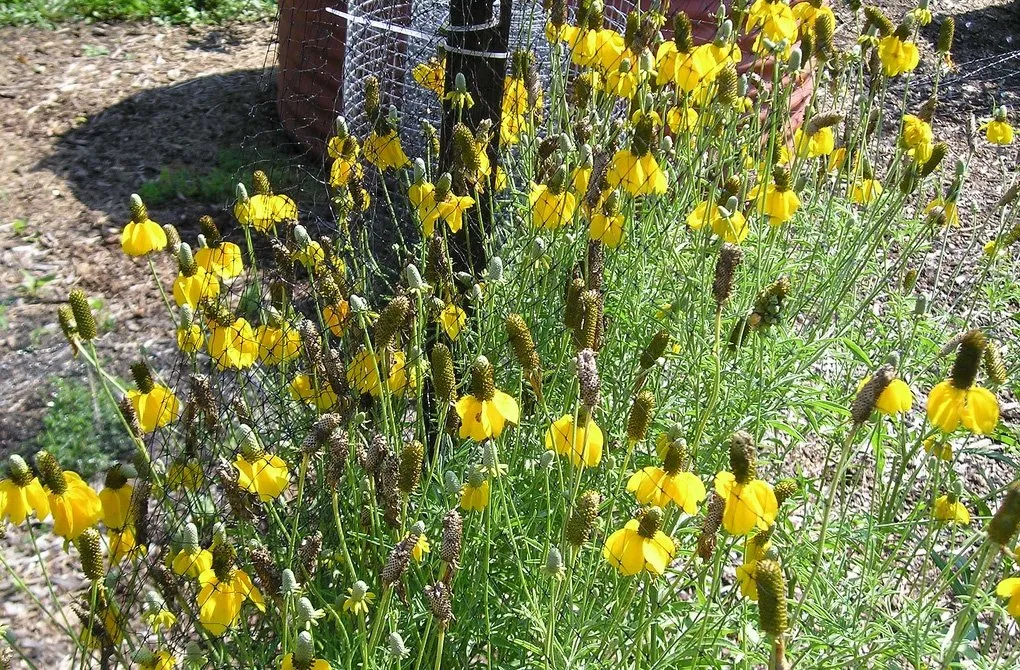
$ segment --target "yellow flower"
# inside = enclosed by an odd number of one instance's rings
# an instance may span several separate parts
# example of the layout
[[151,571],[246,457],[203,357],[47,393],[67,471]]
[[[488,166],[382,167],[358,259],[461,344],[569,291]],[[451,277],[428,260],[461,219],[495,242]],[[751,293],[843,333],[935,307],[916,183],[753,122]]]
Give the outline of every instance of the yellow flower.
[[737,567],[736,576],[740,589],[741,595],[753,601],[758,601],[758,592],[756,578],[756,568],[759,561],[766,557],[772,546],[766,535],[759,533],[747,538],[745,542],[743,564]]
[[128,256],[137,257],[154,252],[162,251],[167,245],[166,235],[162,227],[157,223],[150,220],[146,217],[138,221],[133,220],[126,224],[122,231],[121,238],[122,249]]
[[1020,577],[1010,577],[999,582],[996,588],[996,595],[1002,598],[1008,598],[1007,611],[1011,616],[1020,621]]
[[682,91],[690,93],[710,82],[717,69],[717,63],[710,45],[701,45],[696,47],[689,53],[683,53],[678,50],[676,44],[673,40],[668,40],[660,44],[656,53],[657,85],[662,86],[668,83],[673,83]]
[[[346,374],[348,382],[361,394],[367,393],[375,397],[379,397],[382,389],[380,381],[380,370],[386,372],[384,362],[379,360],[368,349],[361,349],[354,357],[348,366]],[[416,387],[416,380],[414,376],[408,377],[405,370],[405,354],[401,351],[387,352],[389,363],[387,378],[387,386],[391,392],[399,395],[410,387],[411,391]]]
[[164,426],[175,420],[179,413],[180,404],[175,394],[168,388],[162,385],[155,384],[149,392],[142,392],[134,390],[128,391],[127,396],[137,415],[142,431],[148,433]]
[[63,491],[57,492],[52,490],[48,490],[48,504],[54,520],[53,533],[69,540],[74,540],[86,529],[101,521],[103,514],[102,504],[96,492],[74,472],[63,471]]
[[281,495],[290,483],[290,474],[286,463],[278,456],[271,454],[248,455],[238,454],[233,464],[238,473],[238,485],[241,489],[257,495],[262,502],[267,502]]
[[178,306],[187,305],[192,308],[197,308],[201,300],[214,298],[221,292],[217,276],[196,265],[194,274],[188,276],[181,272],[174,282],[172,289],[175,302]]
[[262,325],[255,328],[253,333],[259,348],[258,360],[266,365],[275,366],[294,359],[300,354],[302,342],[300,332],[286,323],[280,326]]
[[343,611],[348,612],[355,616],[362,616],[368,613],[369,607],[375,598],[375,594],[369,591],[366,583],[359,580],[353,586],[348,589],[348,597],[343,604]]
[[422,221],[425,237],[431,237],[434,231],[435,222],[441,219],[446,222],[452,232],[459,232],[463,225],[464,213],[475,205],[474,197],[468,196],[458,196],[448,192],[442,201],[436,202],[434,189],[432,192],[426,193],[418,207],[419,216]]
[[322,310],[324,322],[329,329],[331,333],[337,337],[343,337],[349,324],[350,312],[350,307],[348,301],[341,298],[336,303],[325,305]]
[[768,52],[767,40],[776,45],[782,44],[786,48],[778,54],[782,59],[788,58],[791,49],[796,39],[798,31],[797,21],[790,6],[781,1],[761,0],[756,0],[749,10],[746,27],[747,33],[753,33],[755,29],[759,29],[753,48],[756,53],[763,54]]
[[946,226],[958,227],[960,225],[959,212],[957,203],[953,201],[947,201],[942,198],[935,198],[925,208],[925,215],[940,207],[941,207],[944,213]]
[[666,193],[668,186],[665,175],[659,166],[653,154],[649,151],[639,156],[633,153],[631,149],[622,149],[615,153],[606,177],[610,187],[614,188],[621,185],[634,197],[653,194],[661,195]]
[[331,670],[331,666],[328,661],[321,659],[312,659],[308,665],[300,665],[295,664],[293,653],[288,653],[282,658],[281,663],[280,670],[309,670]]
[[382,171],[402,168],[408,164],[409,160],[403,150],[400,139],[395,130],[389,130],[380,136],[373,130],[365,141],[364,146],[364,158]]
[[308,271],[313,272],[319,269],[325,260],[326,254],[320,243],[316,241],[309,241],[304,247],[295,251],[293,255],[294,260],[300,262]]
[[846,147],[839,147],[834,150],[832,154],[829,155],[827,165],[827,172],[838,172],[842,169],[847,157],[847,151]]
[[487,400],[480,399],[473,395],[465,395],[456,402],[456,410],[461,420],[459,435],[462,438],[469,438],[480,442],[486,439],[499,437],[507,423],[516,425],[519,420],[519,408],[516,401],[504,392],[496,389],[493,397]]
[[166,479],[167,485],[171,490],[196,490],[201,486],[204,479],[202,468],[199,463],[194,460],[183,459],[181,460],[174,460],[169,466]]
[[933,517],[938,521],[948,522],[960,525],[966,525],[970,523],[970,515],[964,504],[957,499],[956,496],[943,495],[936,499],[934,504]]
[[624,527],[610,535],[603,548],[603,557],[624,576],[634,575],[644,570],[655,575],[662,575],[676,554],[676,548],[673,540],[659,529],[661,521],[661,509],[652,506],[641,519],[633,519],[627,522]]
[[639,74],[633,67],[632,62],[628,60],[623,62],[618,66],[609,71],[604,78],[604,90],[608,93],[618,98],[625,100],[631,99],[635,94],[640,83]]
[[197,265],[221,279],[228,280],[240,275],[244,270],[242,253],[240,247],[233,243],[224,241],[215,247],[201,247],[194,252],[194,260]]
[[919,63],[919,51],[916,45],[894,33],[880,39],[878,46],[878,54],[882,64],[884,74],[888,77],[894,77],[914,70]]
[[115,565],[125,558],[129,558],[134,562],[143,557],[147,554],[147,546],[137,544],[133,527],[129,525],[119,530],[113,529],[108,529],[108,535],[109,555],[111,566]]
[[827,15],[833,18],[833,25],[835,25],[835,18],[831,8],[821,3],[816,6],[813,2],[805,1],[793,5],[791,9],[793,14],[803,33],[809,33],[814,34],[814,27],[816,22],[821,16]]
[[532,101],[526,83],[521,77],[510,77],[504,79],[504,91],[502,101],[502,116],[500,132],[500,140],[502,144],[509,146],[518,142],[520,133],[530,131],[531,119],[542,107],[542,96],[540,91]]
[[439,322],[447,336],[452,340],[456,340],[466,325],[467,321],[467,316],[464,310],[456,305],[450,303],[443,308],[438,317]]
[[733,535],[745,535],[756,527],[765,530],[774,522],[778,511],[778,504],[771,485],[759,479],[754,479],[744,484],[737,483],[733,472],[721,471],[716,476],[714,482],[715,491],[725,502],[723,525],[727,532]]
[[545,435],[545,448],[561,455],[568,455],[573,466],[586,467],[596,467],[601,461],[604,444],[604,437],[602,431],[588,412],[583,409],[578,413],[584,427],[575,426],[574,414],[566,414],[551,424]]
[[221,580],[213,569],[206,570],[198,577],[201,588],[196,600],[199,607],[199,621],[208,632],[216,636],[222,635],[238,622],[242,605],[248,599],[261,611],[265,612],[265,603],[262,595],[245,571],[235,568],[227,578]]
[[1008,145],[1013,143],[1014,139],[1014,130],[1010,124],[1005,120],[1000,120],[996,119],[987,123],[984,128],[986,138],[990,143],[998,145]]
[[290,392],[297,399],[305,402],[313,406],[320,412],[327,412],[336,405],[338,398],[327,380],[323,379],[316,384],[312,377],[306,374],[300,374],[293,379],[290,385]]
[[[900,140],[903,146],[908,149],[915,150],[925,147],[929,147],[928,154],[933,143],[933,132],[930,124],[926,121],[914,115],[907,114],[903,118],[903,125],[901,133]],[[927,160],[927,157],[917,159],[920,160]]]
[[798,210],[801,203],[795,192],[789,189],[780,189],[775,183],[770,183],[763,188],[759,185],[752,188],[749,194],[750,199],[756,201],[757,212],[767,217],[769,225],[776,227],[791,219]]
[[853,184],[851,195],[852,201],[858,204],[869,204],[873,202],[882,194],[883,190],[882,184],[878,180],[865,178],[857,181]]
[[86,648],[98,650],[104,648],[111,640],[115,646],[120,644],[123,636],[121,625],[117,610],[111,605],[105,609],[102,615],[102,624],[103,632],[93,631],[92,626],[85,626],[80,636],[81,642]]
[[177,328],[176,335],[177,344],[180,350],[185,353],[194,353],[200,350],[204,338],[201,329],[198,324],[193,323],[187,328]]
[[589,228],[589,239],[601,241],[606,246],[610,248],[617,248],[620,244],[622,240],[624,229],[625,218],[622,213],[608,214],[603,211],[599,211],[592,216]]
[[739,211],[735,210],[727,216],[724,209],[716,207],[715,211],[715,215],[711,220],[713,232],[725,242],[733,244],[741,244],[747,237],[749,233],[749,227],[745,216]]
[[952,445],[948,440],[944,441],[938,441],[934,435],[926,439],[923,443],[924,450],[936,458],[943,461],[951,461],[953,458],[953,452]]
[[242,226],[250,226],[261,232],[266,232],[274,225],[281,222],[297,220],[298,216],[297,206],[292,199],[285,195],[265,194],[256,194],[245,200],[239,200],[235,205],[233,211],[235,217]]
[[228,325],[224,325],[214,322],[210,324],[210,333],[207,340],[207,351],[220,369],[244,369],[253,365],[259,352],[259,345],[251,326],[244,318],[238,318]]
[[478,482],[466,482],[462,490],[460,502],[460,507],[466,511],[482,511],[488,506],[490,499],[490,483],[486,478]]
[[537,185],[532,183],[529,200],[533,225],[537,228],[552,230],[559,228],[572,220],[576,206],[576,197],[570,192],[563,190],[557,193],[549,185],[543,184]]
[[634,473],[628,481],[627,490],[634,493],[640,503],[654,505],[665,508],[671,502],[682,508],[687,515],[697,514],[697,506],[706,496],[706,490],[701,480],[691,472],[669,472],[662,467],[648,466]]
[[110,486],[110,477],[108,477],[108,484],[99,493],[103,511],[103,521],[109,528],[116,529],[125,527],[130,520],[131,506],[131,500],[133,489],[131,485],[125,483],[117,487]]
[[181,550],[172,560],[171,567],[175,573],[179,575],[197,579],[204,573],[212,568],[213,557],[211,552],[207,549],[203,549],[195,546],[191,552],[186,548]]
[[138,663],[138,670],[173,670],[176,666],[176,659],[169,651],[161,650]]
[[412,76],[416,82],[424,88],[433,92],[440,96],[444,95],[445,85],[445,59],[435,58],[430,59],[426,62],[415,65],[412,71]]
[[330,185],[337,189],[346,186],[353,179],[361,180],[364,175],[363,169],[356,157],[339,156],[333,162],[330,169]]
[[[912,392],[907,384],[902,379],[893,379],[885,388],[875,401],[875,409],[883,414],[890,415],[904,413],[910,410],[913,400]],[[858,392],[870,380],[870,376],[863,379],[858,385]]]
[[671,132],[677,134],[691,131],[696,127],[699,116],[697,111],[690,107],[681,108],[676,106],[669,109],[666,115],[666,123]]
[[38,479],[33,476],[27,465],[20,457],[12,457],[9,461],[10,476],[6,479],[0,480],[0,519],[7,518],[13,525],[18,525],[24,522],[30,512],[34,511],[39,520],[45,519],[50,513],[49,504],[46,493]]
[[809,136],[801,127],[795,131],[794,142],[797,156],[811,158],[830,155],[835,150],[835,139],[832,127],[824,127]]
[[714,219],[720,217],[718,205],[711,203],[707,200],[702,200],[686,218],[687,225],[693,230],[700,230],[707,224],[711,224]]
[[929,420],[944,433],[954,432],[961,424],[974,434],[989,434],[994,431],[999,419],[999,409],[997,399],[992,392],[982,387],[973,385],[966,389],[957,388],[950,378],[934,386],[928,397],[927,412]]
[[[424,560],[424,555],[431,552],[431,548],[427,536],[423,533],[419,535],[417,541],[410,551],[414,560],[420,563]],[[409,534],[404,536],[405,538],[409,536]]]
[[571,181],[575,193],[582,197],[587,193],[589,186],[593,170],[592,166],[581,165],[574,169]]

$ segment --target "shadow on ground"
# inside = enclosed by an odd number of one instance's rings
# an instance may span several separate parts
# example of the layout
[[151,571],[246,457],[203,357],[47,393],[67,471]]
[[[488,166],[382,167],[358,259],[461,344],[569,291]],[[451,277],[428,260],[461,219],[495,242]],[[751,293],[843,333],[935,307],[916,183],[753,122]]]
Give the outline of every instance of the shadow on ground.
[[271,71],[259,68],[207,75],[160,88],[147,89],[106,108],[57,139],[51,152],[33,167],[50,171],[66,179],[76,198],[89,208],[107,213],[115,222],[127,219],[130,194],[143,193],[153,219],[180,226],[182,234],[195,230],[193,222],[204,213],[227,218],[226,210],[233,197],[234,185],[239,181],[250,182],[252,170],[261,168],[288,175],[281,179],[280,190],[295,189],[307,177],[317,184],[322,168],[306,157],[300,147],[282,131],[275,109]]

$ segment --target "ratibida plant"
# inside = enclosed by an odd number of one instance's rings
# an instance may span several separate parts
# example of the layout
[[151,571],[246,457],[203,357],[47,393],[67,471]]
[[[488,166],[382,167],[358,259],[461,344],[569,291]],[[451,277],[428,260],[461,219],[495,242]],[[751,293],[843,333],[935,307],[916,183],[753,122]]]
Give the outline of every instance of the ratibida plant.
[[[969,161],[941,142],[937,96],[913,108],[919,57],[950,63],[951,19],[943,19],[936,54],[927,54],[917,29],[933,19],[926,4],[895,20],[871,7],[840,27],[850,48],[836,47],[834,14],[821,3],[760,0],[730,16],[720,10],[714,37],[696,40],[689,18],[653,7],[611,27],[601,2],[553,0],[534,10],[547,46],[515,50],[492,118],[472,122],[484,99],[438,55],[413,64],[413,79],[454,119],[443,148],[430,124],[413,134],[371,76],[364,81],[367,130],[360,135],[341,117],[328,144],[328,187],[337,219],[325,228],[257,171],[228,211],[203,218],[195,241],[150,220],[143,202],[133,196],[122,246],[162,290],[175,359],[108,360],[97,354],[97,329],[86,295],[76,291],[58,313],[67,341],[120,412],[136,454],[92,483],[45,453],[10,456],[0,488],[0,511],[16,542],[52,532],[84,576],[78,586],[53,585],[55,602],[36,597],[39,615],[65,634],[76,667],[339,669],[501,667],[770,667],[1016,667],[1020,580],[1014,545],[1020,510],[1016,471],[967,477],[962,459],[983,453],[1014,465],[1007,401],[1015,325],[986,289],[1015,271],[1011,252],[1020,236],[1015,183],[1002,182],[999,202],[982,202],[986,228],[963,204]],[[383,270],[364,231],[369,223],[401,232]],[[998,152],[1007,143],[1009,111],[997,106],[983,131]],[[795,89],[810,94],[803,121],[788,114]],[[28,639],[11,636],[13,655],[25,654]],[[3,561],[16,585],[20,567]]]

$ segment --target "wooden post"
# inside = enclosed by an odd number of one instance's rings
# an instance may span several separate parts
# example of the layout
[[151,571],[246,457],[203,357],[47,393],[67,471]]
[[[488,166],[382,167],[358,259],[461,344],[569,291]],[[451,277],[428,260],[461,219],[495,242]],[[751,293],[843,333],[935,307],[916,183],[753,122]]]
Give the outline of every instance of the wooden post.
[[[509,61],[508,50],[511,18],[512,0],[500,0],[499,17],[495,17],[494,0],[450,0],[450,22],[453,29],[447,34],[447,45],[445,85],[447,93],[453,90],[457,73],[463,74],[475,104],[469,109],[465,108],[460,118],[474,133],[483,119],[490,119],[493,125],[493,139],[487,148],[494,175],[496,167],[503,89]],[[492,195],[492,187],[487,187],[483,195],[465,218],[465,226],[460,232],[448,237],[450,257],[455,270],[475,274],[485,267],[486,262],[482,234],[492,228],[490,199]],[[453,162],[453,129],[457,122],[457,113],[449,103],[444,103],[441,137],[440,167],[442,171],[448,171]],[[473,26],[486,26],[471,30],[457,30]]]

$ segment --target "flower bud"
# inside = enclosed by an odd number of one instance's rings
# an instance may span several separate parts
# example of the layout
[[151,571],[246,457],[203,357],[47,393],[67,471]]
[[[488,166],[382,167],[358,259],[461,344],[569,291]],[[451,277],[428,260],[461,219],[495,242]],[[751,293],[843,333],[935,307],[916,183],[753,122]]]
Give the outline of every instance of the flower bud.
[[282,570],[280,577],[280,594],[283,596],[300,595],[301,591],[301,587],[294,573],[290,568]]
[[388,636],[387,641],[388,651],[394,658],[401,659],[405,657],[410,653],[402,637],[399,632],[393,631]]
[[456,473],[452,471],[446,471],[444,474],[444,488],[447,494],[452,496],[459,495],[463,489],[463,485],[460,479]]

